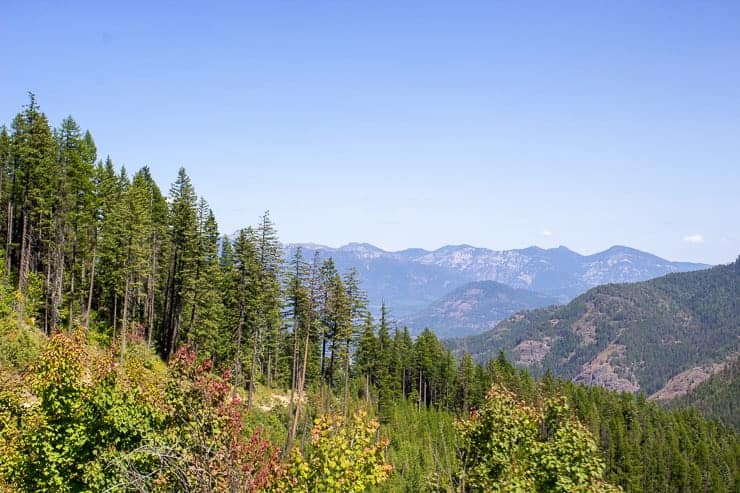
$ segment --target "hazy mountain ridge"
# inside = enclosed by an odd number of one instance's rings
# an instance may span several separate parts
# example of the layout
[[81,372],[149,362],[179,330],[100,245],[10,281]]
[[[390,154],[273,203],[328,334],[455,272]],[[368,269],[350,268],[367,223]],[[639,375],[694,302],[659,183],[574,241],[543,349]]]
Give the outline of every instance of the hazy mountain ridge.
[[440,338],[459,337],[479,333],[492,328],[500,321],[518,311],[557,304],[558,299],[528,290],[511,287],[495,281],[475,281],[463,285],[433,303],[423,310],[412,315],[400,319],[399,323],[410,328],[413,333],[418,333],[426,327],[432,328]]
[[305,257],[310,260],[317,251],[321,258],[332,257],[340,270],[344,271],[352,267],[357,268],[374,310],[385,300],[394,316],[401,318],[422,310],[454,289],[473,281],[496,281],[514,288],[533,290],[565,302],[597,285],[616,282],[632,282],[650,279],[673,272],[680,272],[707,268],[704,264],[668,261],[651,254],[619,245],[592,255],[582,255],[562,246],[550,249],[535,247],[499,251],[467,245],[448,245],[433,251],[416,248],[389,252],[367,243],[353,243],[335,248],[310,243],[285,245],[286,258],[290,258],[300,246]]
[[514,360],[540,374],[546,369],[579,382],[632,391],[641,390],[649,394],[656,393],[669,383],[680,393],[680,379],[671,379],[699,367],[705,371],[693,373],[685,385],[697,385],[697,378],[706,378],[740,352],[740,260],[734,263],[696,272],[670,274],[656,279],[637,283],[604,285],[590,290],[564,306],[517,313],[485,334],[449,341],[449,345],[458,352],[467,351],[480,361],[484,361],[503,350]]

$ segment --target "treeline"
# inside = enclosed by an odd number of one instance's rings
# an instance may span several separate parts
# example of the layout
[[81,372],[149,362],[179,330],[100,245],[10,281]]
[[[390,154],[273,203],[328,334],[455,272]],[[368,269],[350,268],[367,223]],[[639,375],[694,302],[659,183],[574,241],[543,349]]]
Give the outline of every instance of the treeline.
[[[300,250],[286,262],[269,213],[263,214],[257,226],[240,230],[234,239],[220,235],[215,215],[204,198],[198,196],[185,170],[181,168],[166,198],[145,166],[131,175],[124,167],[117,169],[110,158],[100,159],[91,132],[82,130],[72,117],[66,117],[58,128],[52,128],[31,93],[30,100],[8,128],[0,128],[0,211],[0,233],[5,243],[4,283],[17,291],[14,311],[20,319],[29,320],[47,335],[76,326],[94,327],[108,334],[123,361],[130,338],[146,341],[166,362],[180,345],[187,345],[219,368],[233,370],[237,384],[247,389],[250,408],[256,384],[291,389],[291,437],[296,432],[307,388],[319,391],[321,411],[339,403],[346,416],[349,400],[362,391],[369,400],[371,386],[379,390],[381,406],[399,396],[413,398],[419,406],[440,405],[453,410],[460,400],[454,385],[456,362],[429,331],[413,342],[407,331],[391,334],[384,314],[377,329],[367,309],[367,300],[356,272],[339,273],[332,260],[304,259]],[[397,371],[403,376],[398,391],[391,383]]]
[[[736,432],[715,422],[706,420],[694,409],[669,411],[639,395],[610,391],[600,387],[589,387],[554,378],[549,372],[537,381],[525,370],[517,369],[501,354],[483,366],[473,362],[469,355],[464,355],[459,363],[450,367],[447,361],[448,354],[432,333],[426,330],[415,342],[409,351],[402,332],[397,332],[390,345],[393,354],[384,358],[389,361],[411,360],[410,368],[398,363],[394,368],[387,392],[392,396],[388,405],[393,417],[388,425],[393,431],[400,427],[393,419],[401,419],[404,427],[413,427],[416,419],[428,420],[433,415],[436,421],[426,430],[418,430],[419,442],[403,443],[391,440],[392,453],[404,467],[405,479],[391,478],[389,491],[400,491],[407,484],[420,485],[434,478],[436,483],[455,476],[456,470],[444,464],[455,464],[455,441],[450,439],[449,419],[423,411],[418,419],[408,415],[408,403],[418,409],[419,384],[408,390],[406,375],[421,379],[422,396],[424,386],[430,385],[426,395],[435,397],[430,401],[431,409],[447,409],[450,414],[468,416],[467,409],[474,412],[486,406],[488,390],[493,386],[500,386],[509,390],[530,406],[539,407],[549,399],[565,396],[575,416],[595,437],[601,458],[606,466],[605,479],[629,492],[672,491],[687,492],[702,491],[725,492],[737,491],[740,486],[740,443]],[[426,367],[424,360],[426,343],[435,348]],[[382,384],[378,389],[381,419],[384,413]],[[420,472],[415,463],[427,464],[424,472]]]
[[[328,410],[338,396],[345,415],[351,395],[378,389],[381,406],[402,395],[425,406],[436,405],[446,409],[467,408],[466,383],[461,394],[455,384],[458,364],[429,330],[413,342],[407,330],[391,332],[384,313],[377,328],[367,309],[367,300],[356,271],[339,273],[332,260],[305,259],[300,250],[286,262],[269,213],[263,214],[257,226],[240,230],[234,239],[220,235],[215,215],[204,198],[198,196],[185,170],[181,168],[166,198],[145,167],[130,175],[125,168],[116,169],[110,157],[100,161],[92,135],[67,116],[58,128],[52,128],[33,96],[8,128],[0,128],[0,158],[3,172],[0,178],[0,233],[5,241],[4,283],[18,292],[15,309],[18,316],[32,321],[45,334],[91,324],[108,333],[124,359],[130,338],[143,339],[167,361],[180,345],[188,345],[219,368],[231,368],[237,382],[248,391],[250,405],[256,384],[292,389],[292,428],[296,427],[306,388],[319,390],[323,409]],[[397,389],[395,385],[396,372],[402,377]]]
[[105,327],[125,355],[128,338],[144,338],[166,361],[181,344],[189,344],[222,367],[234,366],[248,383],[261,377],[267,383],[288,381],[291,364],[283,354],[287,326],[282,316],[283,297],[281,248],[267,212],[257,227],[243,229],[233,241],[220,236],[215,216],[204,198],[199,198],[185,170],[181,169],[166,198],[145,167],[130,175],[125,168],[116,169],[110,157],[100,161],[91,132],[82,130],[72,117],[65,118],[58,128],[52,128],[31,93],[30,100],[8,128],[0,128],[0,233],[4,248],[4,283],[15,288],[18,294],[14,309],[20,319],[29,319],[45,333],[70,329],[75,325]]

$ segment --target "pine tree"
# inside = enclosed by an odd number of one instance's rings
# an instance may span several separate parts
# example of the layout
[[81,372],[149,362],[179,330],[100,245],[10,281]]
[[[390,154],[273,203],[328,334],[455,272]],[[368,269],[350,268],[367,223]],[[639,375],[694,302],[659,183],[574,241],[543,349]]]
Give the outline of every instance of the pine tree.
[[313,316],[310,301],[310,268],[303,256],[300,246],[291,260],[285,288],[286,304],[288,311],[286,315],[291,328],[292,349],[291,368],[291,387],[288,411],[288,432],[285,448],[286,453],[290,451],[295,437],[302,399],[309,351],[311,320]]
[[149,205],[149,214],[151,219],[148,232],[149,262],[145,284],[142,312],[142,322],[146,327],[147,343],[151,348],[155,329],[156,315],[161,307],[160,285],[165,271],[162,260],[163,252],[163,246],[166,242],[167,232],[168,208],[167,203],[158,186],[151,175],[149,168],[144,166],[139,172]]
[[102,292],[99,298],[108,313],[108,319],[112,327],[112,336],[116,337],[121,312],[120,305],[126,274],[126,254],[125,247],[129,233],[126,229],[127,222],[126,196],[131,185],[126,170],[122,167],[117,176],[112,164],[109,160],[104,170],[106,176],[105,191],[108,195],[105,200],[99,236],[100,255],[98,283]]
[[198,201],[197,214],[197,224],[196,253],[194,261],[193,287],[190,298],[185,301],[187,321],[183,336],[196,351],[212,359],[219,351],[220,338],[219,336],[223,307],[218,290],[221,272],[218,248],[219,240],[218,228],[215,217],[206,200],[202,198]]
[[376,361],[379,350],[378,347],[378,340],[375,334],[376,328],[371,314],[368,310],[365,314],[357,346],[357,350],[355,356],[355,366],[356,370],[362,377],[364,385],[364,395],[366,402],[370,402],[370,389],[371,383],[376,385]]
[[125,358],[127,336],[130,330],[130,322],[132,318],[134,306],[144,300],[142,294],[151,265],[149,261],[149,254],[151,250],[149,243],[152,218],[150,205],[151,193],[147,179],[143,172],[135,174],[130,186],[126,190],[120,205],[117,209],[120,215],[115,218],[122,223],[124,233],[121,238],[120,248],[124,252],[123,261],[123,280],[118,282],[123,285],[123,300],[121,334],[121,359]]
[[418,400],[418,407],[421,411],[422,405],[430,405],[430,388],[433,381],[434,371],[437,354],[435,344],[436,339],[433,334],[429,329],[424,329],[421,334],[417,337],[414,347],[414,353],[416,357],[416,372]]
[[116,173],[112,160],[108,157],[104,163],[98,163],[95,169],[94,179],[95,199],[94,197],[95,219],[93,235],[93,257],[89,279],[87,305],[85,319],[88,324],[93,306],[93,298],[97,302],[96,307],[99,314],[106,314],[110,325],[114,324],[117,313],[113,310],[115,294],[115,286],[119,253],[117,247],[117,239],[121,234],[121,229],[112,218],[112,212],[115,207],[122,199],[125,184]]
[[223,341],[219,349],[218,360],[221,365],[230,365],[234,371],[236,367],[236,340],[240,315],[238,291],[239,274],[237,270],[233,242],[230,237],[224,235],[221,239],[221,248],[219,260],[220,273],[219,277],[218,290],[220,294],[222,309],[219,327],[219,339]]
[[169,267],[165,289],[163,308],[160,351],[165,359],[169,358],[174,352],[180,340],[181,317],[184,309],[185,301],[192,298],[195,261],[197,254],[197,233],[196,194],[191,182],[184,169],[180,168],[177,179],[170,189],[170,209],[168,225],[169,246],[168,255]]
[[330,398],[331,386],[330,363],[329,359],[333,332],[333,315],[331,298],[332,294],[332,286],[339,275],[332,258],[328,258],[322,263],[319,271],[318,302],[316,307],[319,315],[320,324],[319,329],[321,358],[320,373],[320,399],[323,407]]
[[[29,279],[43,263],[48,269],[50,265],[48,255],[52,239],[48,236],[52,215],[52,203],[54,196],[54,180],[56,176],[56,145],[46,116],[40,111],[34,95],[29,93],[29,103],[13,122],[12,149],[12,166],[15,183],[11,210],[20,207],[20,215],[18,223],[14,228],[19,235],[20,247],[17,258],[18,290],[21,295],[18,306],[18,314],[22,317],[25,313],[23,298],[29,285]],[[49,312],[45,309],[44,320],[45,332],[49,331],[48,317]],[[15,234],[9,234],[6,244],[13,247]],[[11,255],[10,249],[6,254]]]
[[82,140],[81,152],[82,156],[81,172],[78,176],[84,176],[86,170],[88,174],[89,186],[78,198],[76,212],[78,217],[76,222],[77,234],[79,241],[76,251],[78,252],[80,268],[80,280],[78,289],[71,287],[70,291],[76,294],[82,326],[88,327],[91,307],[91,290],[94,278],[96,265],[97,239],[99,215],[98,179],[96,163],[97,159],[97,148],[90,132],[86,131]]
[[7,242],[11,239],[12,223],[12,196],[13,176],[12,159],[11,138],[4,124],[0,128],[0,229],[1,233],[5,239],[4,245],[5,251],[4,257],[5,261],[2,281],[4,285],[9,285],[10,267],[10,244]]
[[[338,382],[337,375],[349,367],[349,344],[353,336],[352,313],[352,306],[340,274],[336,273],[330,284],[329,290],[327,314],[328,338],[330,342],[330,357],[328,371],[328,385],[331,390]],[[346,413],[348,402],[348,372],[343,380],[346,385],[344,389],[345,398],[343,411]]]
[[343,346],[342,357],[344,365],[343,371],[344,377],[344,400],[343,409],[346,418],[349,406],[349,392],[352,352],[355,341],[359,335],[362,326],[367,312],[368,301],[366,293],[360,288],[360,281],[357,269],[353,268],[348,271],[343,280],[345,285],[347,301],[349,305],[349,322],[347,328],[343,335]]
[[413,355],[414,349],[413,341],[407,327],[400,331],[396,331],[394,339],[394,344],[398,358],[398,370],[400,381],[400,388],[401,396],[408,397],[414,384],[413,379],[414,357]]
[[471,356],[467,352],[463,354],[460,363],[458,373],[458,378],[460,386],[460,403],[463,415],[466,416],[469,414],[471,389],[474,385],[475,371],[475,366]]
[[280,356],[283,338],[281,319],[281,283],[280,276],[283,264],[282,253],[276,230],[268,211],[262,215],[257,231],[259,260],[261,272],[260,277],[261,292],[260,311],[260,325],[265,334],[266,366],[263,372],[266,376],[266,385],[271,386],[283,373],[283,360]]
[[235,361],[237,377],[237,382],[241,382],[243,363],[243,348],[245,341],[245,330],[249,330],[251,342],[248,391],[248,408],[251,408],[256,381],[258,377],[257,370],[260,331],[259,326],[260,279],[261,273],[257,243],[257,238],[254,230],[250,227],[240,230],[234,245],[235,266],[237,274],[237,281],[236,285],[239,315],[236,330],[236,350]]
[[378,351],[376,361],[376,367],[375,371],[377,380],[378,394],[378,415],[382,423],[386,423],[390,418],[390,411],[392,407],[393,397],[393,382],[390,371],[391,362],[393,358],[393,344],[390,334],[388,323],[388,315],[384,301],[381,305],[381,312],[380,323],[378,331]]
[[[91,234],[95,218],[94,201],[94,162],[96,158],[96,149],[91,135],[88,131],[83,135],[80,128],[71,116],[64,119],[56,135],[59,151],[59,165],[60,175],[57,204],[55,218],[57,235],[62,237],[64,246],[60,251],[66,261],[56,266],[56,270],[66,267],[68,283],[67,291],[67,320],[70,329],[76,314],[80,315],[83,305],[83,278],[90,265],[89,254],[92,250],[92,241]],[[54,276],[61,286],[62,276],[58,274]]]

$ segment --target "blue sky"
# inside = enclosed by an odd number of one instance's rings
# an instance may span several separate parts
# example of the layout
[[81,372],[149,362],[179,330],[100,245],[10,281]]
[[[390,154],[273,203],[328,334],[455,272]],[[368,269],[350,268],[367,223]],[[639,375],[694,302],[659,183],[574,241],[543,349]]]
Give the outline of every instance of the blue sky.
[[719,263],[734,260],[740,251],[740,2],[316,2],[23,2],[12,0],[3,4],[0,27],[0,120],[9,123],[31,89],[54,124],[69,114],[94,134],[100,153],[131,170],[147,164],[165,190],[183,165],[216,213],[223,232],[256,222],[261,212],[269,208],[285,242],[311,241],[335,246],[352,241],[367,241],[387,249],[466,243],[498,249],[564,245],[586,254],[622,243],[672,259]]

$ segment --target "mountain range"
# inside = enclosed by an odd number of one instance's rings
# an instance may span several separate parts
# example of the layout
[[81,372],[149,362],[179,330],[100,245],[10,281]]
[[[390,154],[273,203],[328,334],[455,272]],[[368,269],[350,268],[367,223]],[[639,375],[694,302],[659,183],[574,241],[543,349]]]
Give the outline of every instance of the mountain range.
[[363,289],[368,293],[372,310],[377,313],[381,302],[385,300],[393,317],[400,319],[428,310],[429,306],[467,283],[477,281],[495,281],[510,287],[538,292],[562,304],[595,286],[609,283],[642,281],[674,272],[682,272],[706,268],[704,264],[669,261],[648,253],[622,246],[616,246],[592,255],[582,255],[562,246],[550,249],[535,247],[499,251],[465,245],[450,245],[432,251],[416,248],[393,252],[386,251],[366,243],[353,243],[337,248],[308,243],[285,245],[285,258],[290,258],[299,246],[305,258],[311,259],[316,251],[322,259],[331,257],[342,272],[354,267],[360,274]]
[[478,361],[484,362],[502,351],[513,361],[540,376],[546,369],[577,382],[628,391],[642,391],[656,399],[668,399],[682,395],[734,361],[740,353],[740,259],[733,263],[699,271],[671,274],[644,282],[603,285],[592,289],[565,305],[520,312],[500,323],[493,329],[480,335],[447,341],[456,353],[468,352]]

